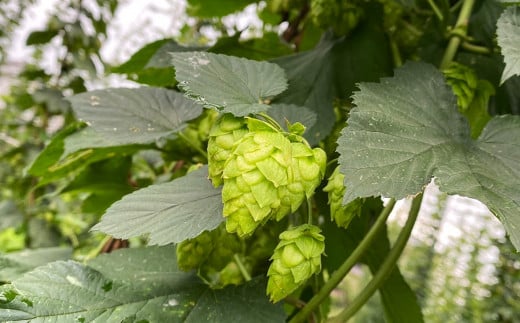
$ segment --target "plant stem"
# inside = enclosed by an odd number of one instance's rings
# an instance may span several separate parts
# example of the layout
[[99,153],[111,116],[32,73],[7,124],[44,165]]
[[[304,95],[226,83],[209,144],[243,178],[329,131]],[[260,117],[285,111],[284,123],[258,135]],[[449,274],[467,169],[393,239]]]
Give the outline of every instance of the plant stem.
[[461,47],[466,50],[475,53],[487,55],[492,54],[492,50],[489,49],[489,48],[482,46],[476,45],[466,41],[465,41],[461,43]]
[[[461,10],[460,10],[458,18],[454,28],[456,29],[460,29],[460,33],[463,35],[466,35],[468,22],[475,2],[475,0],[464,0]],[[461,36],[452,36],[450,39],[442,60],[440,66],[441,69],[445,69],[453,60],[461,42]]]
[[381,286],[389,276],[393,270],[410,236],[419,212],[423,194],[421,193],[413,199],[412,204],[407,221],[387,257],[376,274],[375,274],[370,282],[356,298],[351,302],[350,306],[343,310],[340,314],[328,321],[329,323],[344,322],[349,320],[370,298]]
[[313,219],[313,217],[312,202],[310,198],[307,198],[307,208],[308,224],[311,225],[312,225]]
[[388,217],[392,210],[395,204],[395,200],[391,199],[383,210],[374,224],[365,237],[351,254],[340,267],[332,274],[330,278],[323,286],[318,293],[314,295],[301,311],[292,318],[289,322],[292,323],[302,322],[327,298],[332,290],[341,282],[346,275],[358,261],[371,244],[379,232],[384,226]]
[[193,142],[186,136],[183,133],[179,132],[178,135],[181,138],[185,141],[201,154],[202,156],[206,158],[207,161],[208,157],[207,152],[200,148],[197,144]]
[[238,254],[234,254],[234,260],[238,267],[242,275],[246,281],[250,281],[251,279],[251,277],[249,273],[245,267],[243,263],[239,257]]
[[438,7],[435,3],[434,0],[428,0],[428,2],[434,12],[439,20],[442,21],[444,20],[443,14],[442,13]]

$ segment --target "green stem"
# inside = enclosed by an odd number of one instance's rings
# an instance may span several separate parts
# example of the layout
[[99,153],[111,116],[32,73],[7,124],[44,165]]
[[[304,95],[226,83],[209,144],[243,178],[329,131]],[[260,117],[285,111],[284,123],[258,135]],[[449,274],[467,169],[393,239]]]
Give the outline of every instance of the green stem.
[[285,132],[284,131],[280,124],[274,119],[270,116],[264,112],[261,112],[256,115],[263,117],[261,118],[263,118],[272,126],[281,132]]
[[190,145],[196,150],[204,157],[205,157],[207,161],[208,157],[207,152],[200,148],[197,144],[192,141],[182,133],[178,133],[178,136],[188,143]]
[[390,45],[393,59],[394,67],[398,67],[402,66],[403,62],[401,56],[399,48],[396,42],[392,37],[390,40]]
[[351,254],[340,267],[332,274],[330,278],[323,286],[318,293],[314,295],[301,311],[292,318],[289,323],[303,322],[329,295],[332,290],[341,282],[346,275],[360,259],[376,237],[381,229],[384,227],[385,223],[395,204],[395,200],[391,199],[365,237]]
[[234,254],[234,260],[238,267],[242,275],[246,281],[250,281],[251,279],[251,277],[249,273],[245,267],[243,263],[239,257],[238,254]]
[[479,46],[466,41],[465,41],[461,43],[461,47],[466,50],[474,53],[487,55],[492,54],[492,50],[491,50],[488,48],[483,46]]
[[[457,21],[455,25],[455,29],[460,29],[462,35],[466,35],[468,22],[474,5],[476,0],[465,0],[460,11]],[[441,69],[445,69],[452,62],[461,43],[461,37],[457,36],[452,36],[450,39],[442,60],[440,66]]]
[[428,0],[428,2],[434,12],[439,20],[441,21],[445,20],[444,19],[443,15],[441,11],[435,3],[434,0]]
[[332,318],[327,322],[333,323],[340,322],[347,322],[371,297],[381,286],[389,276],[393,270],[408,241],[417,218],[419,212],[423,194],[421,193],[413,199],[412,204],[407,221],[389,253],[387,257],[376,274],[375,274],[370,282],[356,298],[351,302],[350,306],[343,310],[340,314]]

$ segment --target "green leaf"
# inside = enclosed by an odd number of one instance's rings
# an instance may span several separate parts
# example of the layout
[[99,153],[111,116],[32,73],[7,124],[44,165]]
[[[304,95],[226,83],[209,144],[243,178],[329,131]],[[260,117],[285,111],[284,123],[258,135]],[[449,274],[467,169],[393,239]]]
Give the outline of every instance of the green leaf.
[[174,86],[176,83],[174,70],[171,66],[171,52],[180,52],[197,50],[197,48],[180,46],[177,42],[169,38],[150,43],[145,46],[132,55],[130,59],[119,66],[112,68],[111,71],[115,73],[122,73],[127,74],[129,78],[137,82],[154,86]]
[[27,249],[22,251],[5,254],[0,254],[0,282],[10,282],[20,277],[25,273],[37,267],[54,261],[70,259],[72,256],[72,251],[70,248],[56,247],[51,247],[53,248]]
[[247,5],[257,1],[251,0],[222,0],[218,1],[208,0],[188,0],[188,6],[187,11],[190,16],[203,17],[201,18],[221,17],[243,9]]
[[177,269],[174,246],[122,250],[98,257],[86,266],[73,261],[52,263],[36,269],[3,288],[0,294],[0,321],[16,321],[92,322],[285,322],[285,315],[281,307],[269,303],[264,291],[265,281],[254,280],[239,287],[226,288],[221,290],[212,290],[192,273],[184,273]]
[[333,106],[333,99],[337,97],[344,99],[349,98],[357,83],[361,81],[374,81],[381,77],[389,74],[391,70],[391,64],[386,35],[374,25],[367,22],[358,28],[348,37],[334,39],[331,34],[326,34],[314,50],[273,60],[285,69],[289,80],[289,88],[275,102],[294,104],[307,107],[316,113],[318,117],[316,124],[306,132],[305,136],[311,144],[315,144],[328,135],[332,129],[335,121]]
[[491,119],[476,142],[471,139],[468,122],[457,110],[456,99],[444,80],[442,74],[432,66],[422,63],[409,63],[396,71],[393,78],[382,79],[380,84],[369,83],[360,85],[360,91],[354,94],[354,103],[358,106],[351,111],[348,126],[344,129],[338,142],[340,169],[345,176],[346,193],[343,202],[347,203],[358,197],[377,196],[381,195],[398,199],[418,193],[434,177],[441,190],[449,194],[458,194],[480,200],[502,221],[514,245],[520,250],[520,170],[517,166],[520,162],[520,116],[502,116]]
[[210,52],[242,57],[257,60],[265,60],[293,53],[293,51],[287,44],[282,42],[280,37],[277,33],[271,32],[267,32],[263,34],[262,38],[257,38],[245,40],[240,39],[241,34],[239,33],[229,37],[223,37],[218,39],[217,43],[207,50]]
[[131,171],[132,159],[128,156],[121,157],[115,156],[111,158],[93,163],[88,166],[71,181],[60,193],[84,193],[88,194],[88,198],[84,200],[82,207],[82,211],[86,213],[102,213],[114,202],[120,199],[125,195],[133,191],[133,187],[129,184],[128,177]]
[[122,88],[117,88],[93,91],[76,95],[69,98],[74,111],[79,118],[90,126],[103,137],[118,145],[151,143],[160,138],[169,134],[180,131],[186,125],[186,121],[193,119],[202,113],[202,107],[187,99],[177,92],[160,88],[143,87],[130,89]]
[[267,110],[269,106],[265,103],[283,91],[287,88],[287,82],[284,71],[275,64],[250,60],[242,58],[203,52],[173,53],[173,64],[176,70],[176,78],[180,82],[179,86],[186,91],[187,95],[206,106],[219,108],[222,112],[229,112],[237,116],[245,116],[249,114]]
[[214,188],[208,179],[207,166],[167,183],[152,185],[128,195],[111,206],[98,224],[94,226],[93,230],[104,232],[118,238],[124,239],[148,234],[149,239],[148,244],[153,245],[165,245],[171,243],[177,243],[198,236],[202,231],[215,229],[223,220],[221,194],[221,190]]
[[31,33],[30,33],[26,41],[26,45],[39,45],[48,43],[53,38],[58,34],[59,30],[60,29],[49,29],[47,30],[39,31],[35,31]]
[[74,123],[60,131],[37,157],[29,167],[28,170],[29,174],[39,177],[39,186],[61,179],[69,175],[73,175],[78,173],[84,169],[90,164],[104,159],[130,155],[141,149],[150,147],[143,145],[135,145],[119,146],[115,143],[102,137],[90,127],[84,128],[84,125],[80,123]]
[[506,66],[501,77],[501,84],[505,82],[509,78],[514,75],[520,75],[520,7],[516,6],[511,6],[504,11],[497,22],[497,40],[502,52]]

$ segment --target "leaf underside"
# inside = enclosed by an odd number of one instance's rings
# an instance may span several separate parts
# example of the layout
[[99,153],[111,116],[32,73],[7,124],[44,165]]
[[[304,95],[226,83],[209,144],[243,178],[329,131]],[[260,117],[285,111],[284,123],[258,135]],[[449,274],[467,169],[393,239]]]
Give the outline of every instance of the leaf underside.
[[223,220],[221,190],[214,187],[208,179],[207,167],[203,167],[184,176],[167,183],[152,185],[125,196],[119,201],[113,204],[106,212],[99,223],[94,226],[92,230],[106,233],[118,238],[126,239],[132,237],[147,235],[149,239],[148,245],[165,245],[171,243],[176,243],[198,236],[202,231],[215,229]]
[[132,144],[141,144],[152,143],[156,140],[171,133],[180,131],[185,126],[185,122],[195,118],[202,113],[202,107],[194,102],[185,98],[181,93],[161,88],[144,87],[140,88],[116,88],[92,91],[72,96],[69,100],[76,115],[85,122],[104,138],[117,145]]
[[501,116],[493,118],[486,126],[478,139],[474,142],[470,137],[470,130],[467,120],[458,112],[455,97],[446,84],[441,73],[432,66],[424,63],[408,63],[395,72],[395,77],[382,79],[379,84],[371,83],[361,84],[359,91],[354,94],[355,108],[351,111],[347,126],[342,132],[338,146],[340,169],[345,175],[346,194],[343,202],[347,203],[358,197],[383,196],[399,199],[418,193],[433,177],[441,190],[449,194],[458,194],[480,200],[502,221],[515,247],[520,250],[520,135],[520,118],[516,116]]
[[509,78],[514,75],[520,75],[520,7],[516,6],[511,6],[504,11],[497,22],[497,40],[502,52],[504,59],[506,65],[501,78],[501,83],[503,83]]
[[214,107],[237,116],[245,116],[251,113],[266,111],[269,107],[266,102],[285,90],[287,86],[287,81],[283,69],[272,63],[256,61],[224,55],[204,52],[186,52],[184,53],[173,53],[173,62],[176,72],[176,78],[179,82],[179,86],[186,91],[187,95],[207,107]]

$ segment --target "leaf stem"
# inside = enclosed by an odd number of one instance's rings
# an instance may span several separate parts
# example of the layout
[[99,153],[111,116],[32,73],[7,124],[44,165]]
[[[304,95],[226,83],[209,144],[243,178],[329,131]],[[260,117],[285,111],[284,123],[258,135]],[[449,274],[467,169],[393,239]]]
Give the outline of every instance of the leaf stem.
[[474,53],[487,55],[492,54],[492,50],[489,49],[489,48],[482,46],[476,45],[466,41],[465,41],[461,43],[461,47],[466,50]]
[[387,257],[376,274],[375,274],[370,282],[356,298],[351,302],[350,306],[343,310],[340,314],[332,318],[328,322],[332,323],[341,322],[347,322],[371,297],[381,286],[389,276],[393,270],[408,241],[417,218],[422,200],[423,194],[421,193],[413,199],[412,204],[407,221],[389,253]]
[[202,156],[206,158],[207,161],[208,157],[206,150],[205,152],[202,148],[199,147],[199,146],[186,136],[183,133],[179,132],[178,135],[181,138],[185,141],[201,154]]
[[[460,29],[459,35],[465,36],[467,32],[467,27],[468,23],[473,7],[475,3],[475,0],[464,0],[463,4],[461,9],[454,29]],[[444,69],[452,62],[461,43],[461,37],[453,35],[450,39],[439,68]]]
[[340,267],[331,275],[330,279],[326,282],[318,293],[314,295],[301,311],[292,318],[289,323],[303,322],[329,295],[332,290],[336,287],[359,260],[371,244],[379,232],[384,226],[388,217],[392,210],[395,204],[395,200],[391,199],[381,213],[374,224],[365,237],[351,254]]
[[428,2],[435,14],[440,21],[443,21],[444,19],[443,15],[439,8],[438,7],[435,3],[434,0],[428,0]]
[[238,267],[242,275],[246,281],[247,282],[251,280],[251,277],[249,273],[245,267],[243,263],[239,257],[238,254],[234,254],[234,260]]

